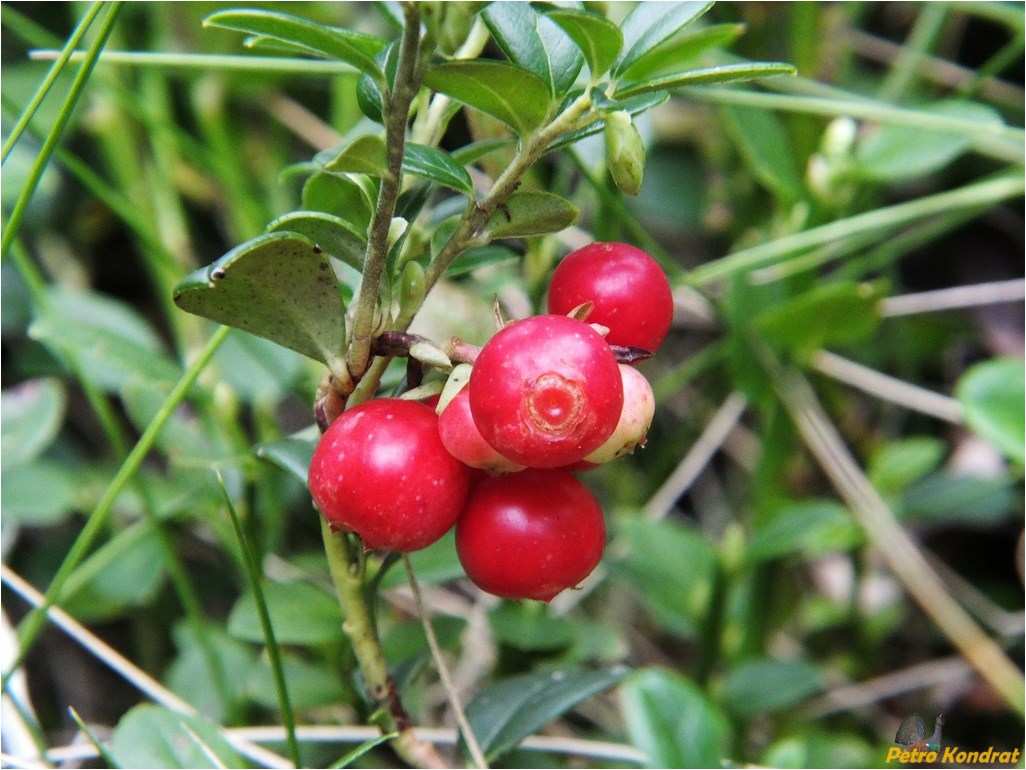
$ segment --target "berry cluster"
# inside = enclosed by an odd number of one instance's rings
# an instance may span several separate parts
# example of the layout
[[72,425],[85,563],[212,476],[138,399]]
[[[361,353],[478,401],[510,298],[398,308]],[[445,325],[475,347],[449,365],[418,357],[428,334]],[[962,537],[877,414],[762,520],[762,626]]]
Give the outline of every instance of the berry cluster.
[[315,504],[333,527],[357,532],[369,549],[409,552],[431,545],[455,524],[457,554],[469,578],[482,590],[507,598],[548,600],[587,577],[600,561],[605,543],[604,517],[596,499],[571,473],[613,460],[643,444],[655,410],[652,390],[644,376],[628,364],[618,362],[612,346],[654,352],[666,336],[673,312],[668,281],[656,262],[643,251],[622,243],[596,243],[569,254],[556,268],[549,288],[548,313],[509,323],[482,347],[471,367],[457,366],[435,409],[418,401],[384,397],[347,410],[329,426],[315,451],[308,479]]

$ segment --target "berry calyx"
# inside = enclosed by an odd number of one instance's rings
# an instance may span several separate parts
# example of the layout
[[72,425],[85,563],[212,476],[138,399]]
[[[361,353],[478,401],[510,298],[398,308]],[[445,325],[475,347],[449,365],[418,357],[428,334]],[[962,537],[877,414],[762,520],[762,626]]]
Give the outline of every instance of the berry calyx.
[[472,419],[485,440],[504,457],[531,468],[554,468],[574,463],[599,447],[612,434],[623,406],[623,386],[616,361],[606,341],[586,323],[560,315],[542,315],[517,321],[500,330],[482,349],[475,362],[468,386]]
[[470,580],[484,591],[504,598],[549,601],[564,589],[576,586],[593,571],[601,559],[605,543],[605,526],[601,510],[596,500],[584,485],[566,472],[529,469],[521,473],[485,479],[472,489],[456,527],[456,546],[459,559]]
[[608,327],[607,342],[611,345],[639,348],[654,353],[663,342],[672,322],[673,300],[668,280],[659,264],[648,253],[627,244],[598,242],[588,245],[569,254],[558,264],[553,274],[548,293],[548,311],[554,314],[566,314],[585,303],[593,303],[587,321]]
[[454,524],[468,495],[469,469],[447,452],[438,435],[438,420],[433,410],[420,402],[385,397],[365,403],[343,412],[329,427],[316,447],[309,471],[309,485],[315,504],[333,528],[353,531],[361,537],[368,549],[408,552],[421,549],[440,539]]

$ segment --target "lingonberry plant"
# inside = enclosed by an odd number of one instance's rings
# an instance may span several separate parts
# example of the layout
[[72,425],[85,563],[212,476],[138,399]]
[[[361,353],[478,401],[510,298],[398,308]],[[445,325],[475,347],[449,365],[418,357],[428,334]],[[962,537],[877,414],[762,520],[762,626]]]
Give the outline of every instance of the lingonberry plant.
[[[515,472],[521,467],[554,468],[579,463],[598,449],[598,462],[611,459],[642,441],[651,417],[650,391],[631,385],[627,405],[618,361],[636,361],[655,351],[665,334],[671,310],[668,283],[655,262],[621,244],[614,247],[611,272],[592,263],[603,281],[589,284],[579,268],[554,286],[557,296],[577,306],[510,323],[478,350],[459,339],[432,341],[406,333],[434,286],[463,265],[482,267],[516,253],[498,244],[560,231],[573,223],[579,212],[569,200],[538,188],[532,170],[545,154],[598,134],[603,135],[611,179],[628,194],[639,191],[645,147],[632,120],[668,97],[668,90],[691,82],[746,79],[792,71],[787,65],[746,62],[704,70],[662,66],[661,46],[680,36],[709,6],[640,4],[620,26],[595,11],[507,2],[464,4],[409,2],[387,8],[400,37],[392,41],[270,11],[228,10],[210,16],[208,25],[247,33],[253,41],[343,61],[360,72],[356,95],[367,120],[340,147],[318,155],[306,167],[301,209],[272,221],[267,231],[180,283],[174,301],[183,309],[261,335],[323,362],[328,367],[314,408],[323,436],[314,452],[308,480],[314,501],[327,522],[325,545],[358,660],[372,699],[388,713],[385,728],[400,732],[395,747],[412,761],[417,751],[366,609],[364,549],[414,551],[438,539],[461,511],[468,478],[464,463],[512,475],[479,484],[461,517],[458,552],[473,581],[501,597],[548,599],[585,578],[601,559],[604,531],[601,510],[583,486],[564,473]],[[386,388],[415,397],[460,360],[474,364],[467,389],[442,401],[442,435],[426,406],[379,397]],[[442,149],[448,126],[462,109],[472,130],[472,142],[456,149]],[[402,382],[386,385],[396,356],[408,360]],[[481,56],[490,39],[506,59]],[[716,43],[695,35],[694,53]],[[479,169],[500,169],[493,179]]]

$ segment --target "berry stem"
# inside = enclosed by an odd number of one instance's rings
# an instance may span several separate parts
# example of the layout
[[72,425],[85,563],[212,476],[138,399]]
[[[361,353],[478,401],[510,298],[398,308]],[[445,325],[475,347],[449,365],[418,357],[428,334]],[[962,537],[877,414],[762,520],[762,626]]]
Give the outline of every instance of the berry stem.
[[401,703],[394,681],[390,675],[364,588],[365,561],[358,557],[347,534],[332,531],[330,525],[322,518],[322,536],[331,574],[345,617],[343,627],[350,641],[375,711],[380,717],[379,726],[384,734],[395,732],[397,736],[390,743],[395,752],[411,765],[419,767],[443,768],[447,766],[431,745],[417,740],[413,733],[411,721]]

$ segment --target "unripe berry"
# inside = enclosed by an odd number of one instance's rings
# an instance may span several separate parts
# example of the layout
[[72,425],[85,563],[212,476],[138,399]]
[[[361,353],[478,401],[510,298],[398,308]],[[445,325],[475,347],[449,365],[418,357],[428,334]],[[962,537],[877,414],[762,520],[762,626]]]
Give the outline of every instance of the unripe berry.
[[309,485],[315,504],[333,528],[355,531],[369,549],[407,552],[422,549],[439,539],[455,522],[465,501],[469,482],[469,469],[447,452],[439,437],[437,416],[431,408],[419,402],[384,397],[347,410],[330,425],[316,448],[309,471]]
[[473,488],[456,526],[456,551],[467,575],[482,590],[504,598],[549,601],[564,589],[576,586],[593,571],[601,559],[605,541],[604,521],[599,504],[583,484],[564,471],[528,470],[519,473],[485,479]]
[[620,364],[619,368],[623,379],[624,405],[617,425],[610,437],[600,447],[585,458],[587,462],[598,464],[605,463],[632,452],[638,445],[643,446],[654,416],[655,408],[654,396],[651,386],[645,376],[634,368],[625,364]]
[[469,399],[474,422],[487,443],[510,460],[534,468],[554,468],[574,463],[599,447],[613,431],[623,407],[623,387],[618,365],[606,341],[587,324],[564,316],[547,315],[531,317],[505,326],[483,347],[474,364],[469,384]]

